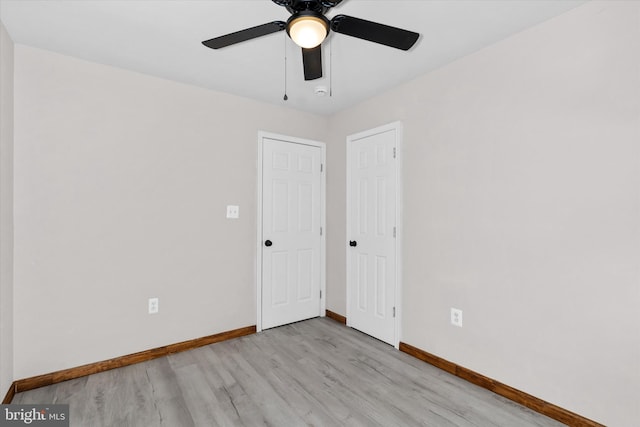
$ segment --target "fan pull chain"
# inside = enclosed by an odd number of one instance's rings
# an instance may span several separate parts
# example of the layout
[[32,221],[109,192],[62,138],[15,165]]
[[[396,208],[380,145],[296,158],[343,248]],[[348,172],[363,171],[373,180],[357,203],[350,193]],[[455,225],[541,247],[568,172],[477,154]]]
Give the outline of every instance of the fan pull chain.
[[285,32],[284,37],[284,45],[283,43],[284,49],[284,93],[283,100],[286,101],[288,100],[287,89],[287,51],[286,46],[287,36]]
[[329,40],[329,97],[332,97],[332,91],[333,71],[332,48],[332,42],[333,41]]

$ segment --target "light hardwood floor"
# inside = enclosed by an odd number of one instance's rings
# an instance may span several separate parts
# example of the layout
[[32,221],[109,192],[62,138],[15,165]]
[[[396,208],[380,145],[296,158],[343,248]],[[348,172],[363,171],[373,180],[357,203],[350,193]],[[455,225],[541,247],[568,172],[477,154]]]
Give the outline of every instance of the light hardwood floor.
[[302,426],[496,426],[514,427],[563,425],[420,361],[370,337],[325,318],[317,318],[137,364],[17,394],[12,403],[70,403],[71,426],[136,426],[272,426],[279,427]]

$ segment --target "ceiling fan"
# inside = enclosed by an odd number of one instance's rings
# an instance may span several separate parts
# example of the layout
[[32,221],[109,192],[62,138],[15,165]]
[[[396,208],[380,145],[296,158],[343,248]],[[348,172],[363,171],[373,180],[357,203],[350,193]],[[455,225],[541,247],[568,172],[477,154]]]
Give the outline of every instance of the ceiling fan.
[[324,14],[331,8],[338,5],[344,0],[272,0],[275,4],[285,7],[291,15],[287,21],[274,21],[221,36],[201,42],[206,46],[213,49],[218,49],[284,30],[294,42],[302,48],[303,63],[305,80],[313,80],[322,77],[322,65],[321,44],[328,35],[330,30],[339,33],[403,50],[409,50],[415,43],[419,37],[418,33],[362,19],[340,14],[329,20]]

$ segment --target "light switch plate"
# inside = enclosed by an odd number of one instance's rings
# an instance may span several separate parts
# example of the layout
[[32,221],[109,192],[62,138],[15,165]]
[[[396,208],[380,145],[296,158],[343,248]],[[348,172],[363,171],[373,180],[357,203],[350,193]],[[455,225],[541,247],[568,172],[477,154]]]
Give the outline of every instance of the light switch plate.
[[227,205],[227,211],[226,218],[231,219],[238,219],[239,217],[239,206],[235,205]]

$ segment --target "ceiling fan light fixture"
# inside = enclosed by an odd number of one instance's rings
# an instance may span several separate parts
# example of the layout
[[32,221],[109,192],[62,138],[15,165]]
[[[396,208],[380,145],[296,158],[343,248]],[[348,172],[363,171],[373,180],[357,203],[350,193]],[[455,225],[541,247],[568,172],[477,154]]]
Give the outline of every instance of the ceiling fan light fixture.
[[321,14],[309,11],[304,11],[291,16],[287,24],[287,32],[292,40],[300,47],[309,49],[320,45],[324,40],[328,34],[329,28],[329,21]]

